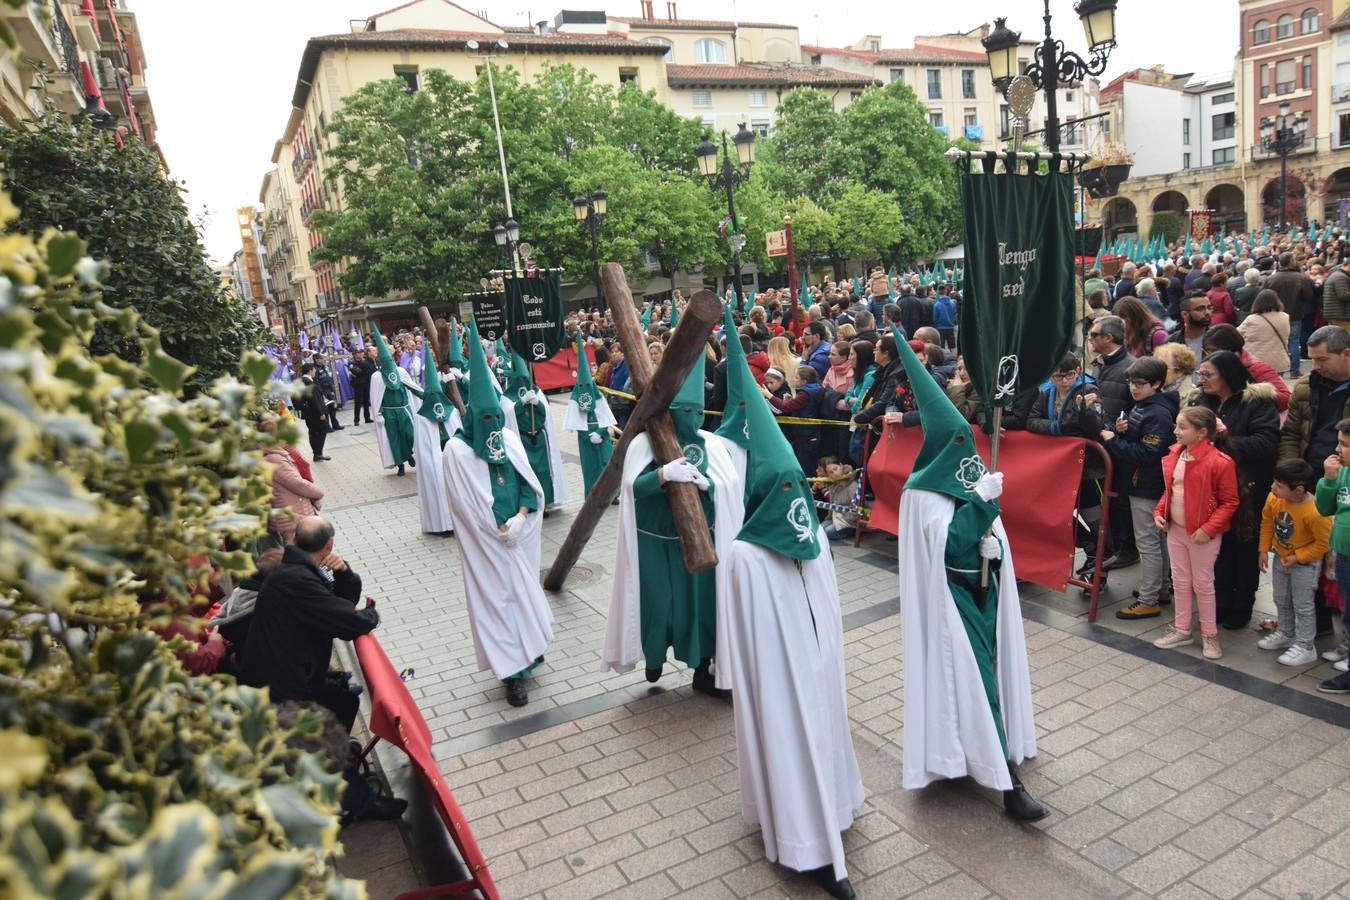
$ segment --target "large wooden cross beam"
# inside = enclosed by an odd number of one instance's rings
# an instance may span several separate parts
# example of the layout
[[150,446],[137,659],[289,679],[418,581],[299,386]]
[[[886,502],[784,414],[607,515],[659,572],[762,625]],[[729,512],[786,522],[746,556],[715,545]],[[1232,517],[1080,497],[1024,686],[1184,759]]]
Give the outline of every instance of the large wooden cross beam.
[[[549,591],[561,590],[567,576],[621,486],[623,465],[628,446],[639,432],[648,434],[656,464],[661,465],[683,455],[668,409],[695,360],[702,360],[709,332],[721,316],[721,303],[713,292],[701,289],[692,296],[663,354],[659,368],[651,363],[639,318],[621,266],[609,262],[601,268],[602,286],[629,369],[633,392],[639,398],[608,463],[586,499],[542,584]],[[717,565],[717,557],[695,484],[668,483],[666,487],[687,570],[691,572],[705,571]]]
[[[424,331],[424,339],[431,347],[438,371],[443,373],[447,371],[447,354],[450,340],[456,339],[454,328],[444,320],[439,323],[435,322],[427,308],[423,306],[418,308],[418,315]],[[443,388],[454,406],[463,418],[465,414],[465,407],[456,380],[450,379],[443,382]]]

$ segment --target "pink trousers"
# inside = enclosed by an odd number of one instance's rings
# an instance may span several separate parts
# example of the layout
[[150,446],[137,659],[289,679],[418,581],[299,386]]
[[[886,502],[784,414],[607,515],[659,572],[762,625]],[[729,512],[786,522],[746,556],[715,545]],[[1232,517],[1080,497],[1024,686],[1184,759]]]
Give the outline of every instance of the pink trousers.
[[1196,543],[1177,523],[1171,523],[1167,532],[1167,540],[1174,592],[1175,618],[1174,626],[1178,631],[1189,632],[1191,628],[1193,605],[1198,606],[1201,633],[1205,635],[1217,635],[1214,577],[1215,563],[1221,546],[1221,535],[1204,544]]

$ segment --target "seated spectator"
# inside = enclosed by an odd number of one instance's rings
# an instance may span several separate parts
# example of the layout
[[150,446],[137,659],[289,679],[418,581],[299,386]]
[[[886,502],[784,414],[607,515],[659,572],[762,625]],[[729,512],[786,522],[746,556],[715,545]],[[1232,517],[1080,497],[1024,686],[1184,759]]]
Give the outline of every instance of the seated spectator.
[[822,456],[818,462],[816,476],[827,480],[816,484],[816,492],[832,505],[823,530],[829,540],[848,540],[855,536],[858,518],[858,514],[853,510],[859,503],[858,489],[861,475],[850,465],[833,456]]
[[[268,688],[271,702],[315,703],[331,711],[349,734],[354,724],[360,703],[343,679],[328,676],[334,639],[351,640],[376,628],[380,617],[370,602],[365,609],[355,609],[361,592],[362,581],[334,551],[334,526],[319,516],[310,516],[297,523],[294,544],[285,548],[281,561],[258,592],[248,639],[242,680],[249,685]],[[349,787],[343,799],[343,807],[355,815],[368,818],[398,818],[406,808],[406,801],[372,796],[369,787],[350,765],[347,774]]]
[[1274,368],[1246,351],[1243,339],[1237,328],[1230,324],[1212,325],[1204,336],[1204,350],[1207,357],[1221,350],[1225,350],[1235,353],[1248,371],[1251,381],[1268,383],[1274,388],[1276,408],[1281,414],[1287,409],[1290,396],[1290,389]]
[[[275,467],[271,475],[272,495],[271,505],[274,509],[283,511],[284,515],[273,516],[271,520],[273,527],[285,543],[292,543],[296,521],[321,511],[324,492],[315,482],[309,465],[296,449],[283,440],[279,441],[264,451],[264,460]],[[274,430],[273,422],[260,423],[259,430],[265,432]]]
[[1194,380],[1194,375],[1197,359],[1194,353],[1186,345],[1173,342],[1169,342],[1157,348],[1154,352],[1155,357],[1162,360],[1167,366],[1167,374],[1164,390],[1176,392],[1183,406],[1187,403],[1188,398],[1197,389]]
[[985,412],[983,402],[971,382],[963,359],[958,359],[954,373],[946,388],[948,396],[965,419],[972,424],[983,425]]
[[282,560],[283,549],[274,547],[263,551],[255,560],[255,573],[242,579],[225,598],[209,622],[210,627],[217,629],[226,642],[226,655],[218,670],[239,676],[243,670],[243,661],[247,648],[248,635],[253,618],[257,595],[266,579]]

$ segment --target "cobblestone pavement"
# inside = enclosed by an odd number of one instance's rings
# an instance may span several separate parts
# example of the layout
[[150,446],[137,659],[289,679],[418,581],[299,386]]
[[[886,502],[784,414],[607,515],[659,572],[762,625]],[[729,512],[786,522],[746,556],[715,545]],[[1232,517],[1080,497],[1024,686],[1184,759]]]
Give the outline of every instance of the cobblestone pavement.
[[[1027,586],[1023,596],[1041,754],[1022,768],[1026,785],[1053,813],[1032,827],[1004,819],[997,795],[965,780],[915,792],[899,788],[903,682],[893,542],[870,535],[860,548],[836,546],[844,613],[850,720],[868,799],[845,838],[850,875],[860,897],[1313,897],[1350,895],[1350,746],[1346,706],[1299,683],[1329,674],[1329,667],[1290,674],[1265,656],[1237,650],[1247,637],[1226,637],[1230,666],[1213,665],[1192,652],[1164,654],[1131,635],[1158,622],[1103,629],[1085,624],[1081,600]],[[437,760],[469,819],[505,898],[824,896],[807,880],[764,860],[761,838],[740,816],[732,715],[729,706],[689,691],[687,672],[675,666],[653,687],[638,672],[623,676],[598,672],[618,516],[606,515],[563,593],[552,595],[556,636],[522,710],[508,707],[492,674],[476,672],[455,540],[419,533],[413,469],[403,479],[381,470],[370,426],[330,436],[332,461],[314,465],[343,552],[381,603],[379,638],[396,666],[415,669],[409,685],[432,729]],[[543,563],[546,567],[570,523],[576,504],[545,522]],[[563,458],[578,497],[580,478],[574,442],[566,435]],[[1113,575],[1112,603],[1129,597],[1128,572]]]

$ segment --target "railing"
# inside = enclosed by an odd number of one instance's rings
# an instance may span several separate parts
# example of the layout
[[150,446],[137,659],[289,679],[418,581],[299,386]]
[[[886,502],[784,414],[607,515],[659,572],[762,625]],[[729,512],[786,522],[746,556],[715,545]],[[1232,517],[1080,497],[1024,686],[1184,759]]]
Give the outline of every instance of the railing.
[[[1306,137],[1304,143],[1290,154],[1291,158],[1307,156],[1321,151],[1345,149],[1350,147],[1350,143],[1338,143],[1332,134],[1310,136]],[[1278,160],[1280,155],[1263,149],[1259,143],[1251,146],[1249,152],[1249,159],[1253,162],[1273,160]]]
[[301,172],[305,165],[313,159],[313,155],[306,145],[301,145],[300,152],[294,157],[292,165],[294,177],[299,178]]
[[1350,100],[1350,82],[1345,83],[1335,84],[1332,87],[1332,93],[1331,102],[1341,102],[1346,100]]
[[59,0],[51,0],[52,10],[50,32],[53,44],[56,50],[58,70],[73,76],[78,70],[80,61],[77,43],[73,32],[65,17],[65,13]]

